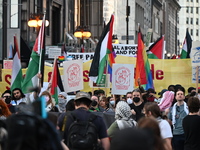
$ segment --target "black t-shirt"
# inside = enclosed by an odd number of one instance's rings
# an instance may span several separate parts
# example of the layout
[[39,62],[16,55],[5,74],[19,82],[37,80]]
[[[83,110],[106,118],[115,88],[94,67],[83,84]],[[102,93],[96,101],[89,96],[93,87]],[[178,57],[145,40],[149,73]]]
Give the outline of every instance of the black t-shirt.
[[[107,132],[107,130],[104,122],[102,118],[103,117],[97,116],[93,122],[97,129],[98,133],[98,138],[100,139],[108,137]],[[77,118],[83,121],[85,120],[89,120],[88,119],[91,114],[92,113],[83,108],[80,108],[73,111],[76,114]],[[68,134],[68,130],[73,121],[74,120],[70,117],[68,117],[66,124],[66,129],[64,134],[64,138],[66,141]],[[64,142],[67,143],[67,141]]]
[[183,126],[185,137],[185,139],[184,150],[200,150],[200,116],[196,115],[190,115],[186,116],[183,120]]
[[138,106],[135,106],[133,102],[132,104],[129,105],[132,110],[133,108],[136,113],[135,118],[136,122],[137,121],[145,115],[142,113],[144,105],[144,103],[142,103]]

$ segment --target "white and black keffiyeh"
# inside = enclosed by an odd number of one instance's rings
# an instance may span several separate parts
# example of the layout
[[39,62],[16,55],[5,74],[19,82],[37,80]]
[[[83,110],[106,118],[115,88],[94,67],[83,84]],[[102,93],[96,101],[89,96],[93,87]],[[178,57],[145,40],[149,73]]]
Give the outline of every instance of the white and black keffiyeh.
[[137,123],[131,118],[132,113],[131,112],[130,106],[124,101],[119,101],[117,104],[115,111],[115,118],[120,130],[126,128],[136,126]]

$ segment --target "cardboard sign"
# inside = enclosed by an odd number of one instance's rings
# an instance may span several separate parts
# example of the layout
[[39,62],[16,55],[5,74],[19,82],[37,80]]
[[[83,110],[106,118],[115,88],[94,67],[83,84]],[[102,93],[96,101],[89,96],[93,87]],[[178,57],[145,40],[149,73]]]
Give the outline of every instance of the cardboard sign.
[[60,56],[61,56],[61,48],[49,48],[48,57],[49,58],[54,58]]
[[[196,76],[197,70],[196,72],[196,67],[192,67],[192,83],[196,83]],[[198,81],[199,79],[198,83],[200,83],[200,66],[198,69],[199,73],[198,71]]]
[[134,89],[133,86],[134,70],[134,65],[132,64],[113,64],[112,82],[112,94],[123,95],[124,95],[128,92],[133,90]]
[[74,60],[70,61],[64,61],[63,64],[63,69],[64,67],[63,71],[64,87],[66,93],[81,90],[83,89],[83,64],[82,60]]
[[98,85],[91,80],[89,82],[90,87],[93,88],[104,88],[102,87],[106,88],[104,87],[109,88],[110,86],[110,74],[107,74],[107,77],[106,74],[103,74],[102,78],[100,82],[100,84],[98,84]]

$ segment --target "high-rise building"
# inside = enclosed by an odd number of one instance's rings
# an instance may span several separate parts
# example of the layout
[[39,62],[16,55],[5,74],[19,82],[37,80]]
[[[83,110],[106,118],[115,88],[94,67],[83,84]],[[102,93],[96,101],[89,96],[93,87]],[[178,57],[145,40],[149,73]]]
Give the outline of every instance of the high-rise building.
[[178,46],[181,52],[182,45],[184,41],[186,34],[187,27],[193,41],[200,41],[200,36],[199,34],[200,30],[199,26],[200,22],[200,0],[179,0],[179,3],[181,7],[181,9],[179,13],[178,22],[178,39],[179,43]]

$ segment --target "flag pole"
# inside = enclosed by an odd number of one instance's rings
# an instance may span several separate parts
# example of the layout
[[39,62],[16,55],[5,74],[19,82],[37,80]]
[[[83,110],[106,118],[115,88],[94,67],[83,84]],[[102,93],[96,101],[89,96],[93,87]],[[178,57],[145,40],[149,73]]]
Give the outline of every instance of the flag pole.
[[[105,92],[106,97],[107,95],[107,90],[106,86],[107,84],[107,80],[108,68],[108,61],[106,61],[106,71],[105,84],[105,88],[104,86]],[[108,58],[108,54],[106,54],[107,56]],[[108,59],[107,58],[107,60],[108,60]]]
[[[38,34],[43,34],[42,37],[43,35],[42,42],[43,42],[41,47],[41,43],[39,48],[40,49],[40,53],[39,66],[38,73],[40,77],[38,80],[38,83],[39,87],[43,87],[44,73],[44,65],[45,51],[45,26],[46,20],[45,22],[46,10],[44,13],[43,20],[41,28],[43,29],[43,32],[38,32],[40,33]],[[39,30],[41,31],[41,29]]]
[[199,66],[196,66],[196,93],[198,93],[198,86],[199,78],[198,80],[199,74]]

